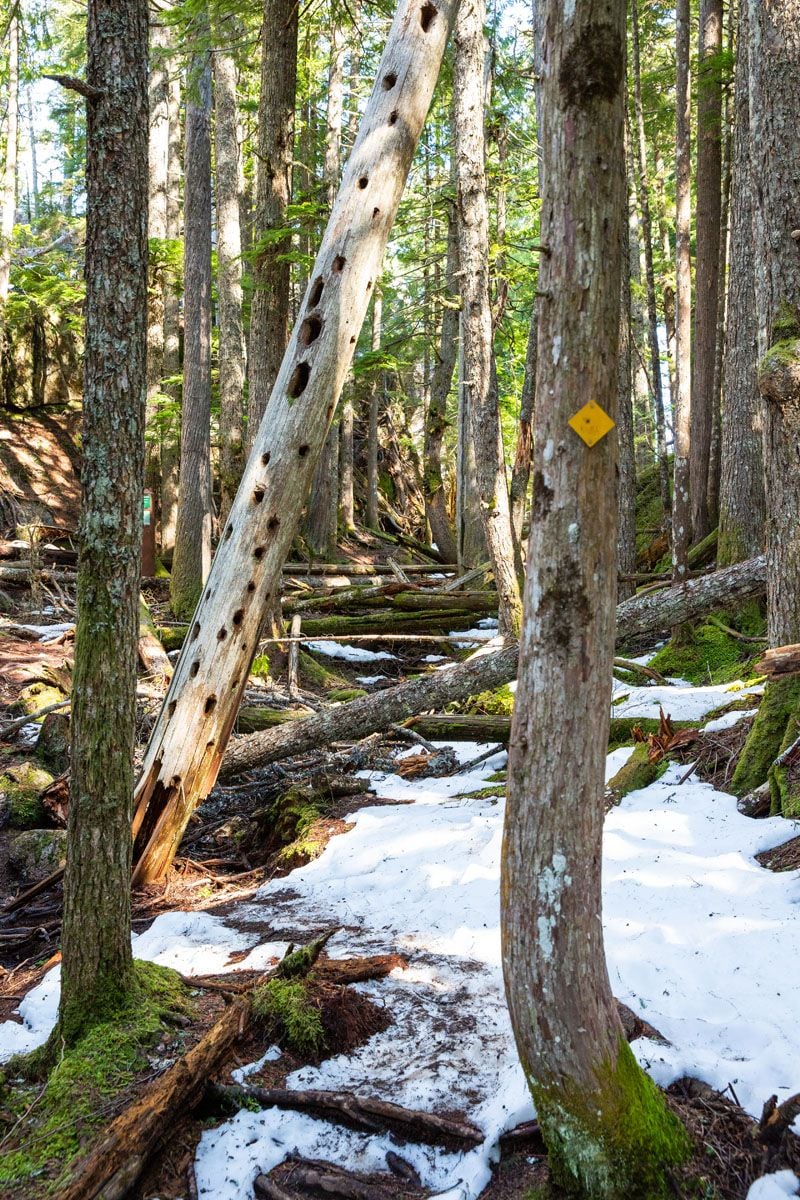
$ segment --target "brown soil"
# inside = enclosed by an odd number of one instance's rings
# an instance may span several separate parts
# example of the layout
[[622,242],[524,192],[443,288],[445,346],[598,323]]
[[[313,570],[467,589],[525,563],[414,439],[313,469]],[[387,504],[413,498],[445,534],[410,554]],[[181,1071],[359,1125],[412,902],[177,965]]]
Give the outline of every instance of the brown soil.
[[60,412],[38,409],[34,413],[16,414],[0,412],[0,535],[14,534],[14,525],[38,524],[72,532],[77,529],[80,499],[78,438],[80,427],[80,413],[76,408]]

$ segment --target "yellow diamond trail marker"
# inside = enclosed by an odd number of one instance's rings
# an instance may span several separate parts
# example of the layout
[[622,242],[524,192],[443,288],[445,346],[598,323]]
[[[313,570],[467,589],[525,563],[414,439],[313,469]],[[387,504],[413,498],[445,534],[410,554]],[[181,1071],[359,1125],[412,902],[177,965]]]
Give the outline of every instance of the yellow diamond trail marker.
[[569,419],[568,423],[587,445],[591,447],[598,442],[614,427],[615,423],[595,401],[589,401]]

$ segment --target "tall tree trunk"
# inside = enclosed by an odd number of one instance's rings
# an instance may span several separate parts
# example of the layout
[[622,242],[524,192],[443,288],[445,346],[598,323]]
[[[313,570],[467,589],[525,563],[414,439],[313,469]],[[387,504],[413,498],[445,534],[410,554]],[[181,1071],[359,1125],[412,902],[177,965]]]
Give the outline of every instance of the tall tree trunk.
[[211,153],[210,130],[211,102],[211,71],[205,56],[194,60],[187,98],[185,148],[184,239],[184,343],[180,478],[175,546],[170,583],[170,604],[174,614],[188,618],[197,603],[210,567],[212,510],[210,452],[211,358]]
[[447,245],[445,273],[445,291],[440,328],[439,346],[432,372],[428,410],[426,415],[423,454],[423,484],[425,508],[432,539],[446,562],[457,562],[457,546],[447,511],[442,465],[442,450],[447,421],[446,411],[457,357],[459,317],[458,280],[458,234],[454,206],[448,205]]
[[464,0],[456,20],[453,105],[457,187],[457,204],[462,303],[462,328],[466,398],[470,416],[470,432],[474,447],[477,481],[485,537],[498,594],[500,629],[506,636],[518,636],[522,614],[520,591],[514,563],[510,514],[496,382],[493,378],[492,363],[493,328],[489,289],[489,239],[485,168],[484,105],[484,0]]
[[616,577],[616,438],[607,436],[589,448],[567,424],[589,397],[615,417],[618,386],[617,358],[621,277],[621,225],[625,208],[623,144],[624,0],[608,0],[599,11],[593,0],[575,0],[568,18],[560,0],[544,0],[537,10],[537,35],[543,46],[540,141],[543,149],[541,232],[552,253],[542,263],[537,394],[548,402],[537,404],[534,421],[534,500],[517,691],[510,749],[508,798],[502,858],[501,911],[504,974],[513,1028],[547,1147],[552,1181],[579,1198],[667,1195],[667,1169],[684,1155],[684,1135],[653,1084],[639,1068],[627,1044],[611,991],[602,946],[600,853],[614,636]]
[[87,104],[87,194],[85,354],[84,360],[82,502],[77,621],[72,703],[71,774],[62,941],[61,999],[54,1048],[73,1041],[86,1026],[117,1011],[133,984],[130,912],[131,830],[141,528],[147,340],[148,10],[146,0],[90,0],[87,20],[88,82],[99,94]]
[[[244,340],[242,322],[242,249],[240,219],[240,202],[243,180],[239,146],[240,128],[236,94],[237,72],[232,55],[218,47],[214,55],[214,100],[215,122],[214,132],[219,316],[219,364],[220,522],[224,524],[239,483],[244,465],[243,397],[244,380]],[[224,37],[224,31],[218,23],[214,28],[218,42]]]
[[39,177],[37,155],[37,140],[34,122],[34,110],[31,84],[27,83],[26,90],[28,126],[28,135],[31,163],[31,182],[33,198],[33,219],[38,219],[40,215],[39,186]]
[[673,399],[674,455],[674,481],[672,539],[673,575],[677,582],[685,577],[688,569],[688,551],[691,540],[690,441],[692,392],[691,387],[691,190],[690,97],[689,75],[690,65],[690,0],[676,0],[676,52],[677,74],[676,97],[676,338],[676,393]]
[[[337,517],[339,490],[338,469],[339,445],[339,423],[335,419],[328,432],[312,483],[305,525],[305,535],[310,551],[317,556],[327,557],[335,550],[337,535]],[[323,184],[328,207],[332,210],[339,182],[344,101],[344,68],[345,46],[343,33],[332,11],[330,55],[327,96],[326,134],[323,168]]]
[[276,237],[276,230],[285,229],[291,192],[297,71],[298,5],[295,0],[264,0],[262,31],[261,85],[259,102],[257,188],[255,218],[255,235],[257,250],[253,273],[253,292],[251,316],[247,445],[252,447],[283,359],[288,337],[290,289],[290,264],[287,257],[291,249],[291,236]]
[[700,32],[697,86],[698,93],[697,126],[695,322],[691,407],[690,480],[693,537],[697,542],[709,533],[708,487],[714,404],[714,371],[717,335],[721,210],[721,131],[722,97],[720,58],[722,46],[722,0],[702,0],[700,8]]
[[[631,257],[629,220],[625,219],[621,222],[621,284],[619,329],[617,422],[619,451],[618,474],[618,514],[617,565],[619,574],[633,574],[636,569],[636,479],[634,433],[632,355],[631,282],[627,268]],[[635,582],[620,580],[618,588],[619,599],[624,600],[635,594]]]
[[164,311],[167,263],[168,257],[166,252],[169,139],[169,82],[167,52],[169,41],[168,29],[156,16],[151,16],[150,31],[151,63],[149,82],[149,156],[148,235],[150,242],[147,348],[147,392],[145,486],[153,492],[154,506],[153,520],[158,523],[160,510],[161,453],[158,420],[164,372]]
[[[171,556],[174,550],[177,515],[180,452],[180,422],[179,413],[182,388],[176,380],[180,374],[180,298],[179,283],[172,268],[165,273],[164,307],[163,390],[171,402],[161,420],[161,551]],[[181,156],[181,83],[176,71],[169,82],[169,130],[167,192],[167,238],[173,263],[180,237],[180,193],[182,177]]]
[[510,486],[510,512],[515,556],[518,574],[521,579],[524,560],[522,544],[524,521],[527,507],[533,447],[532,440],[532,423],[534,407],[537,364],[538,326],[538,311],[535,299],[528,334],[520,407],[518,436]]
[[638,15],[638,0],[631,0],[632,30],[632,54],[636,127],[635,154],[637,187],[641,220],[641,232],[645,264],[651,385],[653,393],[662,508],[667,519],[671,509],[670,489],[660,352],[658,341],[658,322],[653,255],[653,230],[647,182],[646,142],[641,84],[640,41]]
[[[369,385],[368,404],[367,477],[366,518],[368,528],[379,529],[379,509],[378,505],[379,483],[378,461],[379,453],[378,431],[379,427],[380,403],[384,387],[384,375],[382,371],[373,370]],[[380,350],[382,331],[382,290],[379,284],[374,291],[372,319],[371,349],[374,355]]]
[[148,746],[139,784],[134,829],[138,846],[136,882],[160,878],[170,865],[192,810],[211,790],[245,689],[267,599],[278,591],[281,568],[297,527],[311,476],[348,371],[423,123],[431,101],[455,9],[455,0],[404,0],[396,13],[373,91],[318,255],[297,325],[288,347],[215,558],[213,568]]
[[800,236],[797,215],[797,131],[800,120],[800,0],[749,0],[750,147],[755,193],[756,310],[764,321],[760,339],[759,387],[763,403],[764,457],[767,503],[768,631],[771,646],[800,642]]
[[8,297],[10,276],[12,239],[16,216],[19,90],[19,22],[18,7],[15,7],[8,25],[8,37],[9,41],[6,131],[6,150],[0,201],[0,319],[2,319],[2,309]]
[[[345,391],[342,407],[339,474],[341,523],[345,532],[353,530],[355,526],[354,449],[354,423],[353,385],[351,376]],[[358,99],[360,87],[361,50],[359,30],[355,26],[349,53],[348,111],[347,116],[347,152],[355,144],[358,127]],[[354,26],[359,12],[359,4],[354,5]]]
[[[712,529],[719,526],[719,501],[721,466],[722,419],[722,384],[727,322],[727,270],[730,251],[730,198],[732,171],[732,101],[726,94],[723,112],[724,134],[722,148],[722,185],[719,251],[717,323],[712,399],[713,404],[711,441],[708,480],[708,501],[709,523]],[[729,10],[728,49],[733,54],[733,31],[734,5]]]
[[755,291],[755,255],[753,237],[754,190],[750,162],[750,136],[748,3],[744,0],[739,9],[735,87],[735,105],[731,203],[731,255],[727,327],[724,360],[724,410],[723,417],[719,532],[717,556],[720,567],[760,554],[764,545],[765,504],[760,407],[757,370],[758,352],[758,326]]

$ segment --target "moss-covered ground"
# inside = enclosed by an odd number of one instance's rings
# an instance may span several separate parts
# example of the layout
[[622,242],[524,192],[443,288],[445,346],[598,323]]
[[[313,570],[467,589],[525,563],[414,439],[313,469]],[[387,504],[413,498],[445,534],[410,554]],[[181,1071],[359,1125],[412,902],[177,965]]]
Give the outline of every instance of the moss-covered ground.
[[649,664],[653,669],[666,676],[683,679],[696,686],[727,683],[739,679],[753,678],[756,673],[756,664],[763,652],[764,647],[761,643],[741,640],[722,627],[726,626],[748,637],[758,637],[763,633],[764,623],[758,605],[754,603],[745,606],[737,612],[714,615],[705,622],[692,627],[682,629],[680,638],[672,640],[656,654]]
[[124,1105],[134,1085],[152,1072],[147,1053],[166,1049],[159,1044],[181,1040],[174,1024],[192,1011],[188,993],[176,971],[137,961],[135,965],[135,991],[129,1002],[98,1024],[91,1027],[72,1048],[64,1049],[49,1074],[42,1078],[43,1052],[10,1060],[0,1079],[0,1194],[22,1200],[44,1197],[55,1192],[74,1158],[98,1130],[103,1129]]

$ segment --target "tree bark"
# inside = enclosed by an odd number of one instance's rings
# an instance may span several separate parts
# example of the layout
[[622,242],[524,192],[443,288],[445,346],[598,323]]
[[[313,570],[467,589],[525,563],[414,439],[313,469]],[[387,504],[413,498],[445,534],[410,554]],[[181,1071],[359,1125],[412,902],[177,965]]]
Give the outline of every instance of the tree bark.
[[201,599],[163,707],[151,735],[136,796],[137,883],[159,878],[167,870],[192,810],[212,788],[246,683],[266,603],[278,590],[281,569],[295,532],[313,469],[347,373],[424,120],[429,107],[454,12],[455,0],[404,0],[395,17],[374,88],[315,265],[296,328],[289,345]]
[[2,309],[6,302],[9,290],[12,241],[16,214],[19,93],[19,10],[15,8],[8,25],[9,50],[8,55],[8,75],[6,129],[6,149],[0,203],[0,320],[3,316]]
[[167,257],[166,253],[169,138],[169,83],[166,53],[169,42],[168,30],[157,17],[151,17],[150,30],[151,64],[149,83],[149,155],[148,237],[150,242],[150,260],[148,300],[147,359],[147,388],[145,486],[153,492],[154,508],[152,519],[157,526],[159,521],[161,465],[160,442],[157,426],[164,371],[164,309]]
[[[219,424],[220,522],[224,524],[239,483],[244,465],[243,396],[245,366],[242,318],[242,247],[240,221],[240,201],[243,188],[243,178],[240,157],[240,125],[236,97],[237,72],[233,56],[218,46],[214,55],[214,131],[219,319]],[[223,41],[224,30],[218,22],[215,26],[216,41]]]
[[453,95],[454,147],[456,162],[457,206],[462,305],[462,329],[466,402],[470,415],[470,434],[474,448],[478,493],[486,543],[498,593],[500,630],[507,636],[518,636],[522,610],[518,579],[515,570],[508,491],[499,414],[499,400],[492,362],[493,328],[489,286],[489,237],[485,166],[484,103],[484,44],[485,0],[463,0],[456,22]]
[[[632,575],[636,569],[636,479],[634,433],[632,354],[631,285],[628,270],[631,255],[629,221],[625,218],[621,224],[621,259],[622,263],[619,330],[617,423],[619,452],[618,479],[618,518],[617,557],[618,575]],[[621,599],[626,599],[635,594],[635,583],[623,582],[618,585]]]
[[761,553],[764,547],[765,505],[760,406],[757,371],[758,353],[758,327],[755,291],[755,256],[753,236],[754,188],[750,165],[749,46],[748,4],[740,4],[736,60],[734,133],[731,200],[731,252],[727,325],[723,372],[724,410],[723,414],[719,532],[717,559],[721,567]]
[[548,402],[537,405],[534,421],[534,494],[518,684],[509,755],[508,794],[501,866],[501,924],[506,991],[517,1045],[547,1147],[551,1181],[579,1198],[666,1195],[667,1170],[689,1149],[679,1125],[630,1052],[611,991],[603,952],[601,914],[601,846],[616,594],[616,438],[607,436],[589,448],[567,424],[584,397],[590,397],[613,418],[617,407],[622,224],[625,205],[623,106],[625,1],[576,0],[568,9],[557,0],[547,0],[538,7],[536,35],[542,47],[540,139],[544,158],[540,236],[552,252],[541,266],[537,394]]
[[[328,432],[313,478],[304,531],[309,548],[315,556],[327,558],[335,551],[337,537],[337,518],[339,491],[338,467],[339,449],[339,422],[335,419]],[[327,97],[326,136],[323,167],[323,185],[328,207],[333,208],[339,181],[344,97],[344,63],[345,47],[342,29],[332,14],[332,22]]]
[[[366,519],[368,527],[372,529],[379,529],[379,486],[378,467],[379,445],[378,436],[380,409],[383,387],[383,372],[373,369],[369,385],[368,403],[367,476]],[[382,290],[379,283],[375,290],[373,300],[371,350],[375,355],[380,350],[382,331]]]
[[140,561],[147,339],[148,11],[146,0],[90,0],[87,19],[88,81],[101,95],[87,104],[87,170],[86,305],[83,416],[82,507],[71,734],[71,780],[65,881],[60,1011],[54,1045],[72,1041],[88,1024],[116,1010],[132,984],[130,905],[131,826]]
[[[164,307],[163,390],[171,402],[168,413],[162,413],[161,448],[161,487],[160,508],[162,553],[171,555],[174,549],[177,515],[180,450],[180,413],[181,385],[176,381],[180,373],[180,286],[173,266],[165,274]],[[169,134],[167,188],[167,239],[172,263],[179,246],[180,231],[180,193],[182,178],[181,155],[181,83],[176,71],[169,82],[168,108],[169,114]]]
[[457,561],[457,546],[447,511],[442,465],[442,451],[447,422],[446,412],[457,355],[459,317],[458,312],[459,305],[457,276],[458,268],[458,236],[455,209],[449,204],[448,215],[445,284],[438,351],[432,372],[429,404],[425,419],[425,431],[423,451],[423,484],[426,515],[433,540],[445,561],[453,562]]
[[[354,429],[355,421],[352,374],[345,393],[342,409],[339,471],[341,525],[346,533],[355,529],[354,445]],[[347,150],[355,143],[358,127],[358,103],[361,61],[361,45],[355,29],[350,47],[349,68],[347,132]],[[358,18],[359,6],[357,2],[354,7],[354,22]]]
[[170,581],[170,606],[177,616],[188,617],[195,607],[210,568],[212,511],[210,448],[211,365],[211,72],[205,54],[193,60],[186,111],[184,222],[184,338],[180,476],[175,546]]
[[638,0],[631,0],[632,36],[632,50],[636,128],[635,155],[637,188],[641,218],[641,232],[644,256],[648,322],[648,336],[651,382],[653,396],[662,507],[667,520],[671,509],[671,503],[660,353],[658,342],[658,321],[653,254],[653,228],[647,181],[647,164],[646,141],[641,85],[640,40],[638,14]]
[[293,0],[264,0],[261,53],[261,81],[258,122],[258,152],[255,234],[257,252],[254,267],[248,373],[249,391],[247,446],[253,445],[284,356],[288,337],[290,290],[290,264],[287,257],[291,250],[291,235],[286,230],[288,205],[291,197],[297,72],[298,4]]
[[764,321],[758,379],[763,406],[765,490],[768,497],[766,532],[768,575],[768,633],[771,646],[800,642],[800,239],[797,215],[797,130],[800,119],[800,0],[749,0],[750,133],[753,179],[758,181],[755,197],[756,310]]
[[721,212],[722,143],[721,138],[722,92],[719,60],[722,47],[722,0],[702,0],[700,8],[700,30],[697,85],[696,250],[695,287],[695,331],[693,357],[690,452],[690,483],[693,539],[700,542],[710,531],[708,489],[714,402],[714,370],[717,337]]
[[688,570],[688,552],[691,541],[690,451],[691,409],[691,164],[690,119],[691,103],[689,79],[690,63],[690,0],[678,0],[676,7],[676,56],[677,70],[676,105],[676,392],[673,398],[674,458],[674,477],[672,539],[673,576],[677,582],[684,578]]
[[535,399],[535,389],[537,365],[538,309],[534,300],[528,335],[520,407],[518,437],[510,485],[510,512],[518,574],[521,579],[524,560],[522,545],[523,529],[528,502],[533,447],[532,442],[532,423]]

